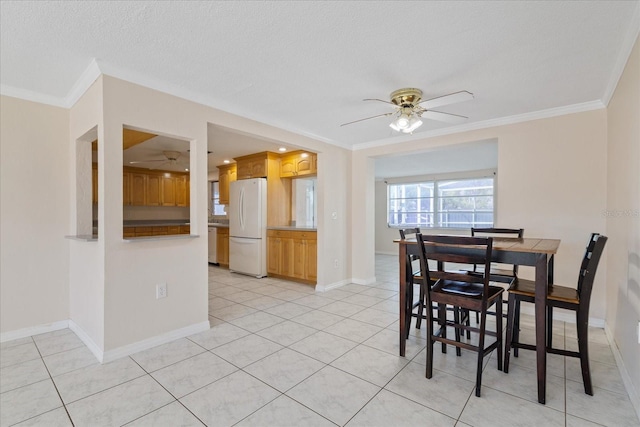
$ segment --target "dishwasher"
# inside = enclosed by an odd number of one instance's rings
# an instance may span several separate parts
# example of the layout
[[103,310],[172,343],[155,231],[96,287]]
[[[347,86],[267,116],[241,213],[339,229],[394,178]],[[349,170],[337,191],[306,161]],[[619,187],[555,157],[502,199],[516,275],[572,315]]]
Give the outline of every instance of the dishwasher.
[[215,265],[218,265],[217,256],[217,227],[209,226],[208,229],[208,262]]

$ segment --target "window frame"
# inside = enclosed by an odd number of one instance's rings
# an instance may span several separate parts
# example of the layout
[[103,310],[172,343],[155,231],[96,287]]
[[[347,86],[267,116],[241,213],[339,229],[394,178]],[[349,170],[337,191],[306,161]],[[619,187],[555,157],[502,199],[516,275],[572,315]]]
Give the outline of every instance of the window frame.
[[[384,181],[387,187],[386,210],[386,218],[387,228],[397,228],[395,229],[418,227],[432,230],[436,229],[451,230],[458,230],[481,226],[484,227],[493,227],[497,221],[497,169],[489,169],[491,170],[472,171],[453,173],[388,179]],[[441,197],[439,193],[439,186],[443,183],[458,180],[473,180],[475,179],[491,179],[493,183],[492,190],[493,205],[491,211],[493,219],[492,224],[484,223],[479,223],[456,226],[445,226],[441,221],[440,202],[446,198]],[[391,186],[398,185],[410,185],[413,184],[427,184],[432,186],[433,190],[432,202],[433,210],[427,213],[432,216],[432,225],[428,224],[407,223],[403,224],[394,224],[390,223],[391,204]],[[419,200],[417,197],[413,200]],[[392,200],[398,200],[397,197]]]

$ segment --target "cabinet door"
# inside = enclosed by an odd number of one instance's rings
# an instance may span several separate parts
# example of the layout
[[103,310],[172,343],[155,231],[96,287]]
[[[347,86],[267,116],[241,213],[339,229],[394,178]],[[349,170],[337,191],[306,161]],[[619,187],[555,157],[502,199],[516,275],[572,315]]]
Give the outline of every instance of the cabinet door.
[[131,205],[131,174],[127,172],[123,172],[123,206],[127,206]]
[[138,206],[142,206],[146,205],[147,197],[146,198],[147,186],[147,175],[142,173],[130,173],[131,185],[131,205]]
[[161,201],[162,206],[177,206],[176,191],[176,178],[163,176],[161,179],[161,192],[162,196]]
[[228,266],[229,262],[229,237],[228,230],[224,229],[218,228],[217,233],[217,249],[218,263],[222,265]]
[[188,199],[188,190],[189,192],[187,176],[180,176],[175,178],[176,188],[176,206],[184,207],[189,206]]
[[228,205],[229,203],[230,180],[230,176],[228,171],[220,170],[219,175],[219,204]]
[[161,177],[154,175],[149,175],[147,178],[147,206],[161,206],[162,196],[161,192],[162,188],[161,181]]
[[290,277],[294,276],[294,271],[295,261],[294,252],[295,248],[294,243],[294,239],[290,238],[282,238],[282,245],[280,255],[281,255],[280,270],[282,275]]
[[292,156],[287,157],[282,157],[280,165],[280,177],[291,177],[295,176],[296,168],[296,158]]
[[307,280],[316,281],[317,279],[317,240],[307,240],[306,243],[305,275]]
[[239,161],[241,162],[237,162],[237,178],[238,180],[245,179],[250,179],[252,176],[252,162],[250,161]]
[[300,279],[305,279],[306,250],[306,241],[302,239],[297,238],[293,240],[293,250],[294,254],[293,259],[293,271],[291,275],[292,277]]
[[280,264],[281,256],[281,238],[269,237],[267,243],[267,273],[276,274],[281,274]]
[[312,173],[312,160],[311,155],[307,155],[307,157],[300,157],[296,159],[296,175],[300,176],[301,175],[307,175]]
[[267,175],[267,168],[266,159],[264,160],[256,160],[252,162],[251,163],[251,178],[264,177],[268,176]]

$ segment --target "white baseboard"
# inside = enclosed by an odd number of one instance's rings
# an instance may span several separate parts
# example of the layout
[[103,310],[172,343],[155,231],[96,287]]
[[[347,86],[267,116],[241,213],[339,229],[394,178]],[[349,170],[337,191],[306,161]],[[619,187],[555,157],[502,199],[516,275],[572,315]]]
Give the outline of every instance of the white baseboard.
[[170,342],[177,339],[181,338],[210,329],[210,325],[209,320],[178,329],[153,337],[104,352],[103,354],[101,363],[106,363],[147,349]]
[[351,278],[351,283],[357,284],[360,285],[366,285],[364,286],[370,285],[376,283],[376,278],[375,276],[370,278],[364,279]]
[[389,255],[396,256],[398,255],[398,251],[391,252],[387,251],[375,251],[375,254],[378,255]]
[[605,323],[604,330],[608,340],[614,356],[616,363],[632,405],[633,406],[638,417],[640,420],[640,393],[635,388],[631,378],[626,368],[624,361],[615,341],[613,333]]
[[103,363],[104,352],[94,341],[77,323],[72,320],[68,320],[69,327],[80,339],[89,349],[100,363]]
[[5,342],[40,334],[68,328],[68,320],[63,320],[52,323],[29,327],[13,331],[5,332],[0,334],[0,342],[4,343]]
[[326,292],[330,290],[338,288],[347,284],[352,283],[350,279],[346,279],[344,280],[332,283],[325,285],[316,285],[315,290],[317,292]]

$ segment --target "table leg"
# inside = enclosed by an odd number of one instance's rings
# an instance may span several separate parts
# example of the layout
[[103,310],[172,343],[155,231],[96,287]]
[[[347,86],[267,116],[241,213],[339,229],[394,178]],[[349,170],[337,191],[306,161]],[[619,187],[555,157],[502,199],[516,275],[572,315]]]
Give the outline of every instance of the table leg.
[[538,399],[539,403],[545,404],[546,396],[546,330],[546,302],[548,290],[547,288],[548,274],[548,260],[546,254],[539,254],[536,261],[535,272],[535,308],[536,342],[537,377],[538,385]]
[[406,277],[406,244],[400,242],[399,245],[399,342],[400,356],[405,357],[406,341],[406,315],[405,317],[407,300],[406,295],[407,278]]

